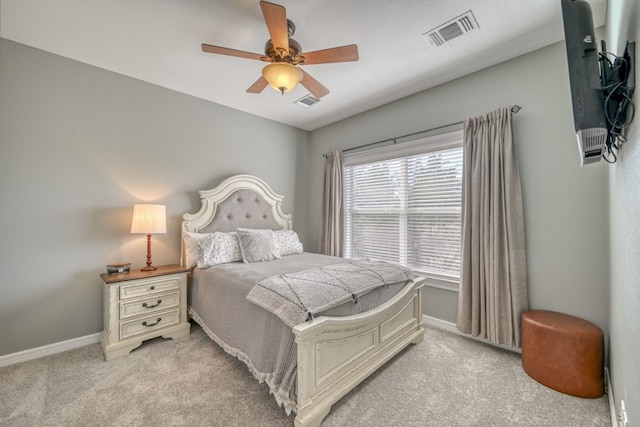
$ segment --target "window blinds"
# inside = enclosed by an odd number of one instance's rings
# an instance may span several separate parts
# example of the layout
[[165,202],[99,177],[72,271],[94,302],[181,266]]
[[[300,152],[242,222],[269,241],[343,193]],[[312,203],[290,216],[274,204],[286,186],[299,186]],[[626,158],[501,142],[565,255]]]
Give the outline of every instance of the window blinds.
[[444,279],[458,280],[460,273],[461,228],[462,159],[461,132],[455,132],[448,144],[439,144],[435,151],[428,141],[421,141],[423,149],[402,147],[403,155],[393,157],[393,147],[385,149],[381,160],[364,163],[355,155],[350,155],[345,167],[344,183],[345,223],[345,256],[353,258],[368,258],[385,260],[402,264],[417,272]]

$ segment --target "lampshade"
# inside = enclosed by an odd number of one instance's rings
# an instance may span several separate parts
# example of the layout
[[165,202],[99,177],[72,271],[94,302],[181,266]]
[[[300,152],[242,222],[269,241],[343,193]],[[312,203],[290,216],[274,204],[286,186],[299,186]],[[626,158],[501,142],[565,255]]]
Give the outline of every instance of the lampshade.
[[150,204],[135,204],[134,207],[131,229],[131,233],[154,234],[161,234],[166,233],[166,208],[164,205]]
[[303,74],[300,69],[286,62],[274,62],[265,66],[262,71],[262,75],[274,89],[282,93],[292,90],[303,78]]

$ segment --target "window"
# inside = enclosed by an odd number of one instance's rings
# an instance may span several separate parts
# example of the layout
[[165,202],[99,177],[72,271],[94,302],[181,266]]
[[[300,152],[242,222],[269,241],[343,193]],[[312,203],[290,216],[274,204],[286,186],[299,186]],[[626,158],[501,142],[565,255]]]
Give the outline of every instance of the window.
[[410,268],[419,274],[430,277],[432,282],[448,287],[457,287],[460,275],[461,230],[462,161],[462,130],[446,134],[361,153],[345,155],[344,186],[345,220],[345,256],[353,258],[365,257],[395,262]]

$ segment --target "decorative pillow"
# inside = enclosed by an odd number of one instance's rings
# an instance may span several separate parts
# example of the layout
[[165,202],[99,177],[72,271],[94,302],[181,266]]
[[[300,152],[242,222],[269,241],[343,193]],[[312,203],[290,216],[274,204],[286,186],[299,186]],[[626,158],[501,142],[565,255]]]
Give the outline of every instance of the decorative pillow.
[[202,233],[184,232],[183,236],[185,252],[185,262],[187,268],[192,268],[197,265],[198,255],[198,242],[204,238],[209,234],[207,233]]
[[274,232],[269,229],[246,229],[238,228],[237,230],[242,256],[243,262],[248,263],[266,261],[272,260],[280,258],[280,254],[274,238]]
[[284,256],[302,253],[303,251],[303,247],[296,232],[292,230],[277,230],[273,232],[276,244],[279,250],[280,256]]
[[199,243],[198,257],[197,264],[198,268],[207,268],[216,265],[226,263],[242,261],[242,256],[238,240],[238,236],[236,232],[225,233],[219,232],[215,232],[204,237]]

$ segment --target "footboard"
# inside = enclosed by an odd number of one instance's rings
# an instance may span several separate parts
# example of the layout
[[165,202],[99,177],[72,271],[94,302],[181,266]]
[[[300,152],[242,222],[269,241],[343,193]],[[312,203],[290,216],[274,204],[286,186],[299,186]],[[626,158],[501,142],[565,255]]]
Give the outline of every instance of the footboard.
[[298,349],[297,368],[297,415],[295,421],[296,426],[318,426],[330,410],[333,404],[410,343],[418,343],[423,339],[424,331],[422,320],[421,298],[423,278],[418,278],[406,286],[396,295],[384,304],[368,312],[346,317],[318,317],[313,322],[298,325],[293,328]]

